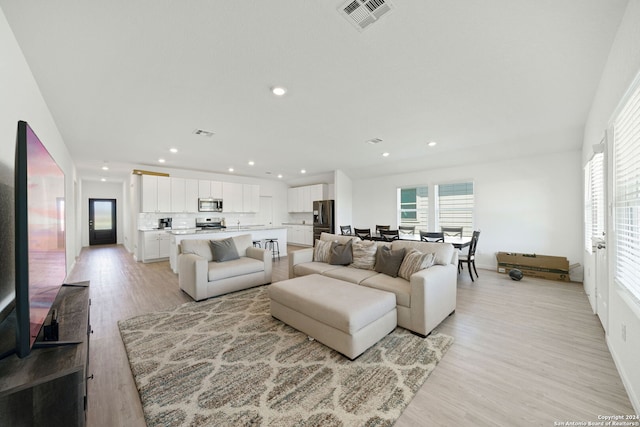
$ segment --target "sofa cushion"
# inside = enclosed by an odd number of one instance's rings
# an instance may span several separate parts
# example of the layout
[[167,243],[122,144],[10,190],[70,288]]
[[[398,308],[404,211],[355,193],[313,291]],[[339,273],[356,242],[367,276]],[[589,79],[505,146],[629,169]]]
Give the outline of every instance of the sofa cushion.
[[365,241],[355,240],[352,244],[352,249],[353,259],[351,267],[370,270],[374,270],[377,247],[378,246],[376,241]]
[[392,277],[397,277],[399,269],[405,254],[405,249],[392,250],[392,249],[386,246],[379,246],[376,253],[376,258],[375,271],[385,274]]
[[200,239],[187,239],[181,241],[181,253],[186,254],[194,254],[204,258],[209,262],[213,260],[213,255],[211,249],[210,244],[208,240]]
[[354,240],[361,240],[357,236],[343,235],[334,234],[330,233],[326,233],[322,232],[320,236],[320,240],[323,241],[343,243]]
[[411,287],[410,282],[399,277],[393,278],[384,274],[378,274],[361,282],[360,285],[385,291],[394,293],[396,297],[396,302],[398,306],[410,307],[411,299]]
[[421,252],[411,248],[404,258],[398,272],[398,276],[406,280],[410,280],[411,275],[420,270],[431,267],[434,263],[435,258],[434,254]]
[[398,240],[394,240],[391,245],[392,249],[397,249],[404,248],[408,251],[410,249],[415,249],[424,253],[433,253],[435,257],[435,261],[434,264],[441,265],[447,265],[452,263],[455,249],[452,244],[448,243],[424,242],[418,241]]
[[213,257],[213,261],[219,262],[223,262],[238,259],[239,257],[233,238],[225,238],[227,239],[215,240],[211,240],[210,243]]
[[210,262],[208,265],[208,281],[210,282],[223,279],[264,271],[264,262],[252,258],[240,257],[240,258],[221,263],[215,262]]
[[334,266],[327,263],[321,262],[314,262],[310,262],[297,264],[293,267],[293,271],[296,277],[308,275],[313,274],[323,274],[328,271],[340,268],[342,268],[338,266]]
[[323,272],[322,274],[325,276],[330,277],[352,283],[357,284],[370,277],[381,274],[372,270],[367,270],[349,267],[342,267]]
[[326,241],[316,240],[313,255],[313,261],[318,262],[329,262],[329,255],[331,247],[331,241]]
[[352,241],[349,241],[343,244],[336,242],[331,242],[329,254],[329,264],[334,265],[347,265],[351,264],[353,258],[352,255]]

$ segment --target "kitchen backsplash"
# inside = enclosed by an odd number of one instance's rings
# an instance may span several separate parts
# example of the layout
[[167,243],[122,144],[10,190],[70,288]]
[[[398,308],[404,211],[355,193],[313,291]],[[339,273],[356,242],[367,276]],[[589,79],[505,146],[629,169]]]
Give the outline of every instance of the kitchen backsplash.
[[196,218],[204,217],[215,218],[224,218],[226,226],[233,226],[237,225],[239,220],[241,225],[264,225],[258,223],[257,215],[252,213],[243,214],[233,213],[203,213],[198,214],[190,213],[138,213],[138,229],[146,229],[157,228],[159,223],[160,218],[172,218],[172,228],[176,229],[195,228]]

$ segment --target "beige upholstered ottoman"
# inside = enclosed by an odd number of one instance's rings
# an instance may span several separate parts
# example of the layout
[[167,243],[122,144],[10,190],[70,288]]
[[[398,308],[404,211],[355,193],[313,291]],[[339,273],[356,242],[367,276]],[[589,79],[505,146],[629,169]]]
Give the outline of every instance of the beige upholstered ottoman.
[[394,294],[319,275],[313,274],[270,284],[269,289],[271,315],[289,325],[350,358],[354,359],[389,333],[394,330],[397,324],[396,301]]

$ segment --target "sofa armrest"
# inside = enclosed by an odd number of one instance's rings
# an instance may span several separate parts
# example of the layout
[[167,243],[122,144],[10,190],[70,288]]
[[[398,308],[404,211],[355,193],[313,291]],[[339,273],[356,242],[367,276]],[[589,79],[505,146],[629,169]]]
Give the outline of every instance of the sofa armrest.
[[264,262],[265,279],[265,283],[271,283],[272,279],[272,254],[270,250],[265,249],[251,246],[246,249],[246,256],[260,261]]
[[191,296],[194,300],[198,301],[207,298],[208,274],[208,263],[206,259],[194,254],[180,254],[178,260],[178,267],[179,285],[181,289]]
[[293,268],[295,265],[303,263],[312,262],[313,260],[313,256],[314,248],[308,248],[304,249],[298,250],[288,253],[289,263],[289,278],[294,278],[295,276]]
[[410,279],[411,297],[410,306],[412,330],[426,336],[450,314],[455,311],[457,291],[457,265],[449,264],[445,266],[436,265],[413,274]]

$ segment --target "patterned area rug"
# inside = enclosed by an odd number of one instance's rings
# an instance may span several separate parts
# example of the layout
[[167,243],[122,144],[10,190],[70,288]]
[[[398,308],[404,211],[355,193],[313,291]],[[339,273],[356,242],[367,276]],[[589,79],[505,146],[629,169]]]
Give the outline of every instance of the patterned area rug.
[[436,366],[453,341],[452,337],[435,332],[425,339],[398,328],[353,361],[275,319],[270,316],[267,285],[196,303],[187,303],[166,311],[150,313],[118,323],[141,399],[147,424],[151,426],[203,426],[207,425],[242,426],[386,426],[392,425]]

